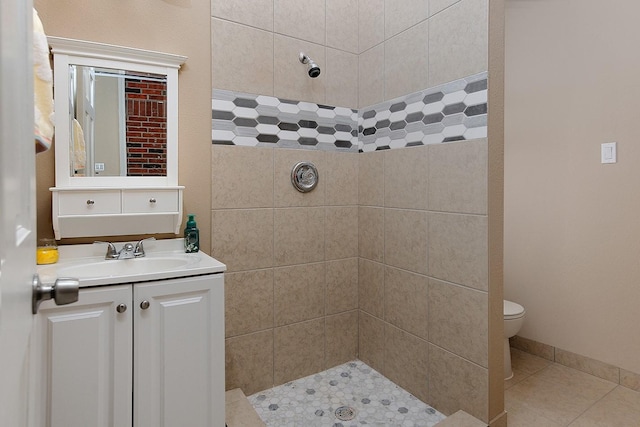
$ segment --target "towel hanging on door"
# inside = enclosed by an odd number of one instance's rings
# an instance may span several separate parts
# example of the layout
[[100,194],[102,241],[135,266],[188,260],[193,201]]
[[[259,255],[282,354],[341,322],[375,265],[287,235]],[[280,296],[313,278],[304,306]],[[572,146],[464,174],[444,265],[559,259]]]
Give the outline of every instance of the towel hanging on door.
[[33,10],[33,39],[34,103],[34,131],[35,137],[36,153],[48,150],[50,147],[54,133],[53,116],[53,83],[52,72],[49,60],[49,49],[46,35],[45,35],[42,23],[35,8]]

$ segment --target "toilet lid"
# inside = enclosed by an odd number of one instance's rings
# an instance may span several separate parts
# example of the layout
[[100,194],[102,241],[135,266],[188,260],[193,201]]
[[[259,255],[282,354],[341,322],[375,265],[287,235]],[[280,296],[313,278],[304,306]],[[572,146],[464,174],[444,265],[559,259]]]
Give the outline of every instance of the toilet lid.
[[505,300],[503,305],[504,309],[504,317],[505,319],[522,317],[524,315],[525,311],[524,307],[512,301]]

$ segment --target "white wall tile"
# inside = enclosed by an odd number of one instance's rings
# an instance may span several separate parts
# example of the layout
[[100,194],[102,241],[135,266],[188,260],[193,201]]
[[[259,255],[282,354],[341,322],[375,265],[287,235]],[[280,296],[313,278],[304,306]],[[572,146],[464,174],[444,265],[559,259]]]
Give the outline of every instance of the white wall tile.
[[212,0],[211,5],[211,12],[213,17],[224,19],[270,31],[273,31],[273,0],[253,0],[249,2],[245,0]]
[[385,63],[384,56],[384,45],[381,44],[359,55],[359,60],[358,79],[359,85],[358,89],[359,99],[358,101],[359,107],[375,104],[384,100],[384,67]]
[[487,0],[464,0],[435,15],[429,21],[429,85],[432,86],[488,70],[488,5]]
[[429,14],[429,0],[385,0],[385,40],[428,18]]
[[269,95],[273,95],[273,57],[274,53],[273,46],[273,37],[272,33],[219,19],[212,18],[211,22],[212,30],[212,86],[217,88]]
[[351,108],[357,108],[358,104],[358,55],[334,49],[326,48],[326,103],[330,105],[339,106],[343,106]]
[[326,19],[325,4],[325,0],[274,0],[274,28],[275,32],[281,34],[320,44],[325,44]]
[[398,35],[385,41],[385,99],[391,99],[424,89],[428,87],[429,47],[429,24],[426,20],[421,23]]
[[358,28],[359,52],[361,53],[383,42],[385,37],[384,32],[385,21],[384,8],[385,7],[384,0],[359,0],[358,5]]
[[358,0],[326,0],[326,46],[354,53],[358,53]]

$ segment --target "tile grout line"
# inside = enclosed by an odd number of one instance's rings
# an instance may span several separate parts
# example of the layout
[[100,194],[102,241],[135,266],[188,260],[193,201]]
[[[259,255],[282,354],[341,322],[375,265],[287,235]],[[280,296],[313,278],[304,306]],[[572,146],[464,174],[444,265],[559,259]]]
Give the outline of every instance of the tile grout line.
[[613,392],[616,388],[620,387],[620,385],[616,385],[616,386],[606,393],[600,398],[594,402],[587,408],[567,424],[567,427],[569,427],[574,423],[577,421],[587,412],[593,407],[601,401],[607,396]]
[[[273,272],[272,275],[272,294],[273,298],[272,309],[272,326],[271,330],[272,338],[272,374],[271,383],[275,385],[275,373],[276,365],[275,356],[276,338],[275,334],[276,326],[276,307],[275,286],[276,288],[275,279],[275,241],[276,237],[275,228],[275,193],[276,189],[275,168],[275,161],[276,153],[274,148],[271,148],[272,176],[272,222],[273,226],[272,231],[272,252],[271,260],[272,264],[271,268]],[[274,20],[275,18],[275,3],[274,5]]]
[[[588,407],[573,418],[567,423],[562,426],[569,427],[593,407],[619,387],[622,387],[620,385],[588,373],[575,368],[570,367],[557,362],[544,359],[550,363],[543,368],[527,376],[511,386],[509,389],[505,389],[505,395],[510,390],[525,381],[534,377],[537,377],[552,367],[557,366],[587,375],[596,379],[608,382],[614,385],[614,387],[592,403],[590,403]],[[532,409],[536,409],[535,407],[531,407]],[[529,353],[523,351],[524,353],[529,354]],[[523,350],[515,349],[521,351]],[[538,357],[538,356],[532,355]]]

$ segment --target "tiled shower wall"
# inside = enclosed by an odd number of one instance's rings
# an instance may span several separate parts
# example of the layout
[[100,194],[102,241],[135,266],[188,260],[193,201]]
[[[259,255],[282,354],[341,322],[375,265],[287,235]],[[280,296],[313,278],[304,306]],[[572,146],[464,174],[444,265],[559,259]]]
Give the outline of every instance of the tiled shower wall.
[[487,140],[473,140],[359,154],[359,358],[446,415],[461,409],[481,419],[487,418],[488,358],[487,207]]
[[[310,374],[358,357],[445,414],[461,408],[479,418],[486,418],[488,370],[487,329],[487,242],[486,189],[487,140],[482,139],[368,153],[350,153],[213,145],[213,255],[229,265],[226,280],[226,360],[227,388],[241,387],[248,394]],[[290,167],[302,160],[314,162],[320,171],[319,187],[308,194],[299,193],[290,185]]]
[[[358,0],[212,0],[212,65],[213,87],[235,91],[353,108],[358,108]],[[308,77],[305,66],[299,62],[298,55],[302,50],[321,66],[321,75],[314,79]]]
[[[487,376],[486,169],[486,139],[357,154],[321,150],[274,149],[256,138],[256,148],[213,145],[212,252],[230,266],[226,284],[227,358],[227,388],[242,387],[246,394],[314,372],[357,355],[446,414],[461,408],[487,421],[488,380]],[[416,142],[414,125],[405,106],[406,116],[385,127],[386,101],[487,71],[487,0],[212,0],[212,72],[214,88],[305,102],[374,111],[376,137],[363,126],[359,142],[364,150],[404,147]],[[441,134],[442,140],[482,138],[476,114],[482,102],[458,100],[453,126],[464,125],[463,133]],[[302,196],[290,185],[290,167],[300,159],[320,163],[320,186],[313,192]],[[311,80],[296,57],[301,50],[307,53],[323,68],[321,76]],[[403,120],[406,125],[403,137],[390,137]],[[423,97],[424,108],[437,102]],[[432,139],[431,126],[421,137]]]
[[[358,357],[423,400],[450,414],[461,408],[481,419],[485,414],[488,377],[487,290],[486,139],[440,144],[486,134],[486,72],[363,109],[360,113],[360,134],[355,130],[357,112],[349,109],[220,90],[213,91],[212,111],[213,173],[212,254],[228,263],[226,290],[226,356],[227,388],[241,387],[248,394],[314,373]],[[319,187],[309,194],[298,193],[290,183],[290,169],[299,161],[313,161],[320,173]],[[356,156],[358,144],[365,153]],[[449,364],[457,368],[450,375]],[[411,145],[424,146],[394,150]]]
[[359,45],[358,66],[358,107],[361,108],[478,73],[488,69],[487,49],[488,43],[488,0],[358,0]]
[[[226,363],[226,389],[241,387],[246,395],[335,366],[357,357],[358,329],[358,220],[357,153],[212,145],[213,191],[212,231],[213,255],[227,264],[228,272],[225,277]],[[290,178],[291,167],[300,161],[311,161],[318,167],[320,178],[318,185],[313,191],[303,194],[293,188]]]
[[[488,0],[212,0],[212,75],[214,88],[354,108],[361,108],[468,76],[487,70],[488,22]],[[308,78],[305,67],[297,59],[300,51],[307,53],[322,69],[321,75],[314,79]]]

